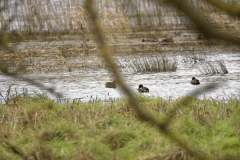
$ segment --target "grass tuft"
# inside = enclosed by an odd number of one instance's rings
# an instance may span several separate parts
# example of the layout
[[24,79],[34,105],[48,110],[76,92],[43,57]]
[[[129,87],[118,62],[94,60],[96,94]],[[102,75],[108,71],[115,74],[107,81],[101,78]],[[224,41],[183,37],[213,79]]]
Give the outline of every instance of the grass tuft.
[[114,150],[121,148],[127,145],[127,143],[134,139],[135,137],[135,135],[129,132],[119,132],[115,133],[111,133],[104,137],[106,138],[102,139],[104,140],[102,141],[108,144],[109,144],[111,149]]
[[175,72],[177,69],[177,63],[175,59],[166,58],[166,57],[161,55],[158,55],[154,56],[142,56],[138,58],[130,57],[132,58],[126,58],[125,61],[127,68],[136,73],[147,73],[166,72]]
[[[52,101],[44,95],[22,97],[2,106],[0,114],[0,139],[2,143],[0,145],[0,156],[9,159],[57,159],[110,159],[152,159],[156,158],[163,159],[168,159],[171,157],[177,159],[195,159],[196,155],[190,154],[185,150],[169,139],[168,135],[163,135],[155,128],[150,124],[138,121],[127,99],[121,99],[110,104],[94,103],[60,104]],[[141,107],[147,114],[151,114],[157,119],[162,122],[168,117],[175,106],[179,106],[175,111],[175,116],[171,121],[169,128],[170,132],[182,139],[182,141],[196,150],[198,154],[205,155],[206,158],[217,157],[218,159],[232,157],[238,158],[240,142],[239,138],[240,122],[239,116],[240,112],[240,104],[238,99],[232,98],[227,100],[201,99],[188,97],[188,101],[182,105],[182,98],[170,101],[155,97],[145,96],[137,97]]]
[[206,75],[210,75],[223,74],[228,74],[228,70],[223,60],[218,60],[220,61],[213,61],[215,62],[209,61],[205,63],[203,63],[197,66],[197,67],[200,71],[202,73]]

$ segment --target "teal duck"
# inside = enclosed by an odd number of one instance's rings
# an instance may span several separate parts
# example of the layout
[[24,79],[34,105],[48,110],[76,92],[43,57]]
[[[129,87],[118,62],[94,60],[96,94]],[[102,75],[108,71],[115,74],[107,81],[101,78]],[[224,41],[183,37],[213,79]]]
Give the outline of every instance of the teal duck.
[[191,84],[195,85],[199,85],[200,84],[199,80],[194,77],[192,77],[192,79]]
[[140,92],[149,92],[149,89],[146,87],[145,87],[141,84],[140,83],[138,90]]
[[165,44],[172,43],[173,45],[174,41],[172,37],[170,38],[166,38],[162,40],[163,41],[161,42]]
[[147,39],[142,39],[142,42],[158,42],[158,39],[153,39],[155,38],[149,39],[151,38]]
[[117,87],[115,81],[111,82],[106,82],[105,85],[106,88],[116,88]]
[[202,40],[204,39],[203,35],[198,35],[197,37],[197,41]]

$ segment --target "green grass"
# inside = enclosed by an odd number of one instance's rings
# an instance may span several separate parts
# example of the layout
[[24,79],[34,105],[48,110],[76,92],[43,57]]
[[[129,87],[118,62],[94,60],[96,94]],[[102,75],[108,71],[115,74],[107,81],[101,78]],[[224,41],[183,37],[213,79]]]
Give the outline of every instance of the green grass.
[[[4,159],[68,159],[72,160],[81,159],[166,159],[170,158],[175,159],[196,159],[196,156],[188,153],[185,149],[180,147],[173,140],[169,139],[168,135],[164,135],[150,124],[146,122],[139,121],[126,99],[122,99],[112,104],[90,103],[70,104],[66,105],[56,103],[44,96],[37,95],[32,97],[27,96],[19,98],[6,105],[0,106],[0,156]],[[160,121],[164,121],[168,116],[173,107],[178,106],[175,117],[169,127],[170,133],[175,135],[188,145],[206,158],[221,159],[238,158],[240,145],[239,134],[240,136],[240,104],[238,100],[232,99],[228,101],[217,101],[213,99],[208,99],[201,100],[194,98],[189,98],[188,102],[183,105],[181,103],[182,98],[173,101],[169,101],[158,98],[141,96],[137,98],[141,107]]]

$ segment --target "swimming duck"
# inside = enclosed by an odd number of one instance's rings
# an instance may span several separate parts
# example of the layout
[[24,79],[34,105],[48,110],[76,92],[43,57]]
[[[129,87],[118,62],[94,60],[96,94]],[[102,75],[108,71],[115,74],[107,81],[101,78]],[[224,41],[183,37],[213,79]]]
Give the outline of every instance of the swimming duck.
[[165,44],[172,43],[173,45],[174,41],[172,37],[168,38],[166,38],[162,40],[162,43]]
[[203,35],[198,35],[197,37],[197,41],[202,40],[204,39]]
[[106,88],[116,88],[117,87],[115,81],[111,82],[106,82],[105,85]]
[[148,39],[142,39],[142,42],[158,42],[158,39],[151,38],[153,39],[150,38]]
[[147,87],[143,87],[142,83],[141,85],[140,83],[138,90],[140,92],[149,92],[149,89]]
[[195,85],[199,85],[200,84],[199,80],[194,77],[192,77],[192,79],[191,84]]

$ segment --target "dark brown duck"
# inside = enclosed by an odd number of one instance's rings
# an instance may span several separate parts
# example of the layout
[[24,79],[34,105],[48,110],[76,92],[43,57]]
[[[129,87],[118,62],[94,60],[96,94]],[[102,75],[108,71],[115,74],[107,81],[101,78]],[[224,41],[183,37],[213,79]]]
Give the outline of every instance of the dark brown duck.
[[149,92],[149,89],[146,87],[145,87],[141,84],[140,83],[138,90],[140,92]]
[[172,43],[173,45],[174,41],[172,37],[170,38],[166,38],[162,40],[162,43],[165,44]]
[[116,88],[117,87],[115,81],[111,82],[106,82],[105,85],[106,88]]
[[200,84],[199,80],[194,77],[192,77],[192,79],[191,84],[195,85],[199,85]]

